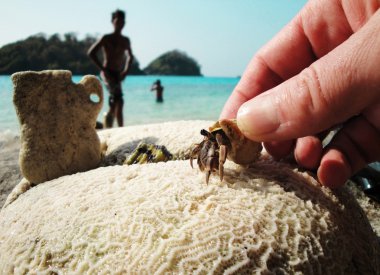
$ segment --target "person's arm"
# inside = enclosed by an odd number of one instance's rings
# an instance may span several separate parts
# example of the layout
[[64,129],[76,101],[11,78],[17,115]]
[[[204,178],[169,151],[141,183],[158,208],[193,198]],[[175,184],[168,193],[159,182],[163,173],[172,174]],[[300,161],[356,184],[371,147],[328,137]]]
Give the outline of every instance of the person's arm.
[[105,69],[103,65],[99,59],[97,55],[98,51],[100,50],[103,45],[103,37],[100,39],[91,46],[87,53],[90,58],[99,69],[103,71]]
[[128,74],[131,67],[131,65],[133,61],[133,55],[131,47],[130,41],[131,40],[127,39],[126,56],[127,60],[126,61],[125,67],[122,73],[121,74],[121,78],[124,79]]
[[159,85],[155,82],[152,84],[151,91],[158,91],[159,87]]
[[[297,16],[277,35],[254,56],[241,79],[226,103],[220,117],[225,118],[237,118],[238,126],[248,138],[258,141],[264,141],[264,145],[268,152],[274,156],[281,158],[294,151],[294,155],[299,165],[312,170],[316,170],[321,183],[327,186],[336,187],[343,185],[348,178],[369,163],[380,159],[380,35],[380,1],[310,0]],[[327,147],[323,148],[319,134],[339,124],[342,127]]]

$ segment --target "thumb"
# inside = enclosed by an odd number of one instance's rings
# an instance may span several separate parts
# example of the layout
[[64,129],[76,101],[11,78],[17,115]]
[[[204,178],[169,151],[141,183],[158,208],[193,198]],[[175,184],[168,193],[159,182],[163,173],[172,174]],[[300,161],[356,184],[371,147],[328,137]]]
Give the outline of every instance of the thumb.
[[316,134],[361,113],[379,99],[380,76],[380,39],[376,33],[379,29],[374,22],[370,22],[346,41],[297,75],[274,88],[255,97],[241,106],[237,114],[238,125],[242,132],[250,139],[260,141],[273,141],[286,140]]

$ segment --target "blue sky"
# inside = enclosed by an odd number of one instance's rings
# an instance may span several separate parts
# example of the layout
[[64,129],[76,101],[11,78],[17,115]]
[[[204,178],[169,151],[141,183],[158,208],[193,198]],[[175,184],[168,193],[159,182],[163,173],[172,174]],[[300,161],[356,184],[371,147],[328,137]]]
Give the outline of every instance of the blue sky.
[[117,8],[127,10],[127,23],[123,33],[131,38],[134,53],[140,63],[140,67],[144,68],[150,61],[169,50],[178,49],[183,51],[198,61],[201,66],[202,73],[207,76],[237,76],[242,74],[252,55],[297,14],[307,1],[303,0],[153,0],[76,0],[57,1],[49,0],[2,0],[0,6],[0,46],[22,39],[34,34],[42,32],[47,34],[75,32],[80,38],[87,34],[99,36],[112,31],[110,20],[110,13]]

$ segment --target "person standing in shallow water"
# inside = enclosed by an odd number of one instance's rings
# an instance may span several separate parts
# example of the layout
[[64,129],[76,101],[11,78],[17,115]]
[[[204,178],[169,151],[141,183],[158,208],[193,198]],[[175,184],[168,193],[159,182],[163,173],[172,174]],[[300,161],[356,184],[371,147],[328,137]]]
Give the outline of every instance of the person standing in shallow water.
[[[112,13],[112,22],[114,29],[113,33],[107,34],[91,46],[88,52],[89,56],[101,71],[100,75],[106,86],[109,92],[109,110],[105,116],[105,127],[109,128],[113,126],[115,116],[119,127],[123,126],[123,103],[122,82],[127,76],[133,60],[131,45],[129,38],[121,34],[123,28],[125,24],[125,11],[117,10]],[[103,63],[99,60],[98,53],[100,49],[102,49],[103,59]]]
[[161,84],[161,82],[160,80],[156,80],[153,84],[151,88],[151,91],[156,91],[156,102],[158,102],[162,103],[163,101],[163,92],[164,88]]

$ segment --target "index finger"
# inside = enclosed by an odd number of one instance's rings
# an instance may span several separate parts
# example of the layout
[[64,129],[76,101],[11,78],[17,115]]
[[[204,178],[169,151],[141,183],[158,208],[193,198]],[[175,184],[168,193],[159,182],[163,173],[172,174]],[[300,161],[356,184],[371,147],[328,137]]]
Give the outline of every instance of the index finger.
[[290,23],[286,26],[253,57],[239,82],[223,108],[220,118],[235,118],[239,107],[245,102],[263,92],[276,86],[286,80],[296,75],[311,64],[316,60],[327,53],[347,39],[353,32],[339,1],[323,0],[325,1],[310,1]]

